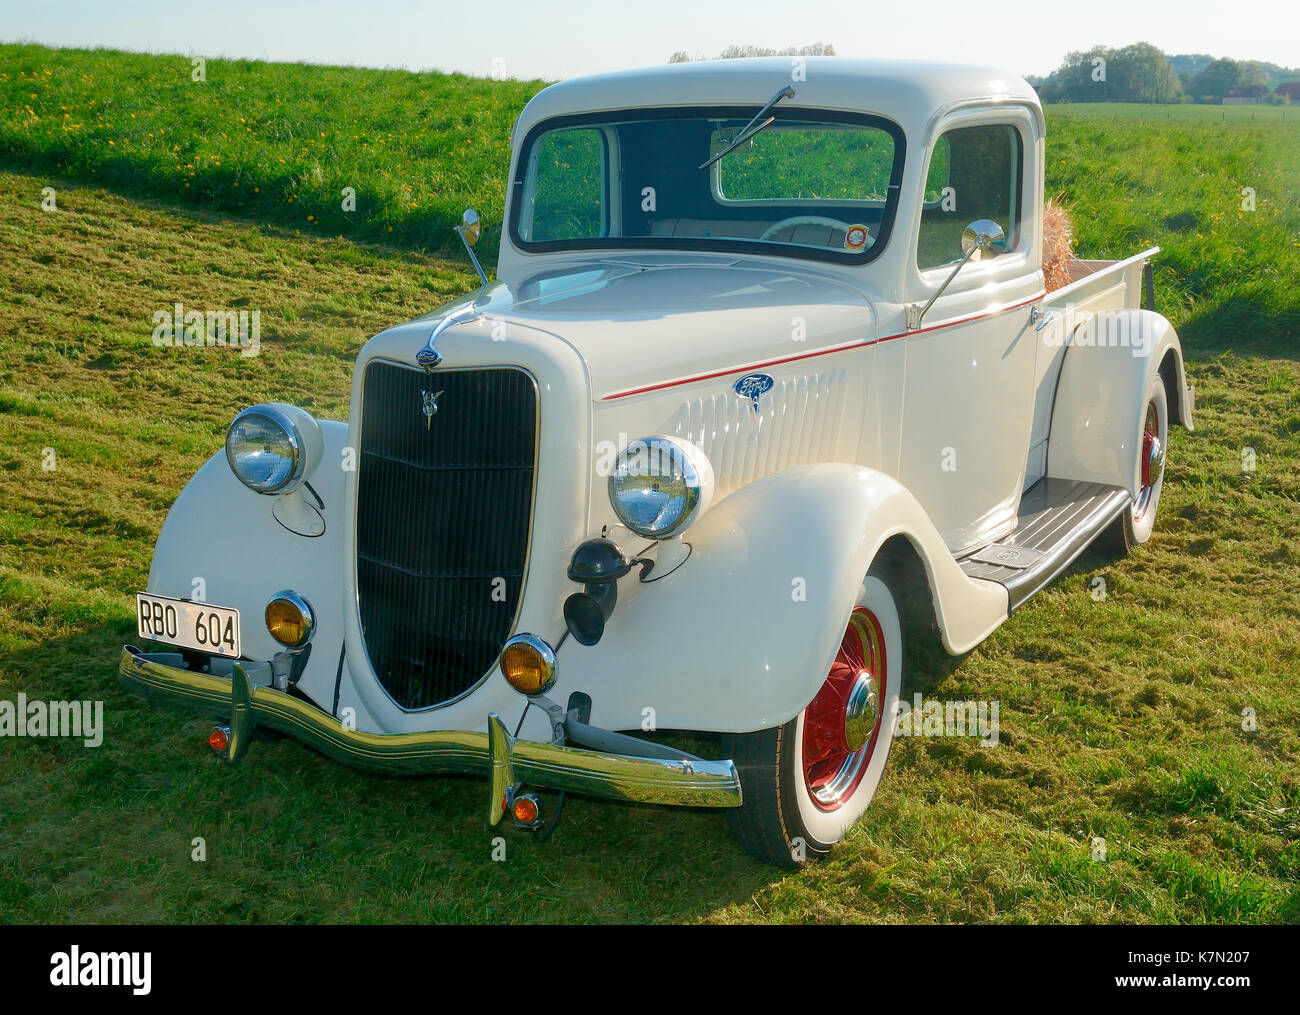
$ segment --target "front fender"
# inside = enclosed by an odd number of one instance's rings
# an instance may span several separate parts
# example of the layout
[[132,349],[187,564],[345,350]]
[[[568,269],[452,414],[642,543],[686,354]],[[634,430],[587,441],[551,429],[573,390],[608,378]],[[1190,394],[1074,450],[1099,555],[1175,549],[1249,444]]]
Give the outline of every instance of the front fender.
[[561,654],[556,699],[563,701],[571,691],[586,691],[593,699],[593,723],[610,728],[667,728],[735,732],[768,728],[788,721],[810,701],[824,680],[871,561],[885,541],[900,534],[909,539],[925,565],[945,645],[953,652],[967,651],[1007,616],[1007,596],[1001,585],[965,577],[915,498],[893,478],[872,469],[844,464],[818,464],[791,468],[749,483],[713,507],[684,535],[693,552],[684,565],[660,580],[637,584],[633,577],[620,584],[620,601],[599,644],[587,648],[569,640]]
[[1140,484],[1140,419],[1146,408],[1146,393],[1153,378],[1165,367],[1171,416],[1192,430],[1191,399],[1187,388],[1181,346],[1175,330],[1166,318],[1150,310],[1134,310],[1090,317],[1073,332],[1064,358],[1056,392],[1048,448],[1048,475],[1056,478],[1100,483],[1123,488],[1136,498]]
[[185,486],[169,512],[154,548],[147,591],[177,598],[198,598],[240,610],[242,651],[246,658],[266,660],[282,649],[267,631],[262,615],[267,602],[278,590],[295,589],[306,596],[317,618],[317,633],[311,643],[311,654],[298,686],[316,701],[331,704],[344,627],[345,476],[347,424],[320,419],[324,442],[321,461],[307,479],[324,504],[325,533],[309,538],[288,531],[272,514],[277,497],[258,494],[245,487],[231,472],[223,449],[214,454]]

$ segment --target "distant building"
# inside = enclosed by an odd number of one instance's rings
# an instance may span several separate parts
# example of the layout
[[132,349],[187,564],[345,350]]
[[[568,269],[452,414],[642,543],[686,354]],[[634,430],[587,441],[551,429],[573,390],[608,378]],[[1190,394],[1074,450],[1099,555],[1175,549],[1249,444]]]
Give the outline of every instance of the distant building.
[[1279,84],[1276,88],[1274,94],[1289,98],[1290,104],[1300,104],[1300,81],[1290,81]]
[[1230,89],[1223,98],[1223,105],[1245,105],[1266,104],[1271,93],[1266,85],[1249,85],[1245,86],[1236,86]]

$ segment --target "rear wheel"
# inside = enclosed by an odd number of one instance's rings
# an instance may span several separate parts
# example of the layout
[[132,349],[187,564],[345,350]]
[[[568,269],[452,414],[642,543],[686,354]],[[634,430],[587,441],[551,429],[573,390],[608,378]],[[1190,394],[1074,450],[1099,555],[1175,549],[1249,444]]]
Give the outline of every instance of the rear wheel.
[[864,581],[831,666],[813,700],[794,718],[780,728],[723,736],[724,755],[734,760],[741,777],[745,805],[727,813],[734,835],[749,853],[778,866],[797,867],[821,860],[863,814],[879,786],[893,741],[895,707],[902,688],[902,633],[894,582],[884,572],[873,569]]
[[1147,541],[1153,530],[1162,488],[1168,435],[1168,408],[1167,395],[1162,378],[1157,374],[1151,381],[1147,394],[1147,403],[1140,435],[1140,478],[1138,495],[1115,522],[1110,533],[1111,544],[1119,553],[1126,553]]

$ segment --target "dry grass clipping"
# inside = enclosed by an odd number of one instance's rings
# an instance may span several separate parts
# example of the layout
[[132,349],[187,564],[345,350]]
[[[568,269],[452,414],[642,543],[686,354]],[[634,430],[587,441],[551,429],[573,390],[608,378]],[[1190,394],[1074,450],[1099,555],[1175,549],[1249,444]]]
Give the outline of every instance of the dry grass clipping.
[[1060,194],[1048,201],[1044,209],[1044,230],[1043,269],[1047,293],[1054,292],[1070,282],[1069,265],[1074,259],[1072,247],[1074,240],[1072,220],[1067,209],[1061,202],[1064,194]]

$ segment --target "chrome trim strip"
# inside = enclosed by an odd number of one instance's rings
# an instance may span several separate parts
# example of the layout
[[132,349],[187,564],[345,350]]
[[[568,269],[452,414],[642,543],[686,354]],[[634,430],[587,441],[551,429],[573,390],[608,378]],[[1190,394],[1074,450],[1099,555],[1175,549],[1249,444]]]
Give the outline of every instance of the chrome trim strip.
[[[527,785],[626,801],[696,807],[736,807],[742,805],[741,783],[734,762],[627,756],[509,738],[498,718],[495,746],[488,732],[451,730],[396,734],[369,733],[352,729],[310,703],[265,685],[253,685],[237,663],[233,680],[185,669],[178,653],[145,654],[133,646],[125,646],[117,669],[122,686],[148,700],[221,715],[235,711],[231,757],[244,752],[254,725],[264,725],[295,737],[327,756],[361,768],[388,773],[423,774],[464,772],[494,777],[499,759],[502,777]],[[501,778],[492,779],[493,795]]]

